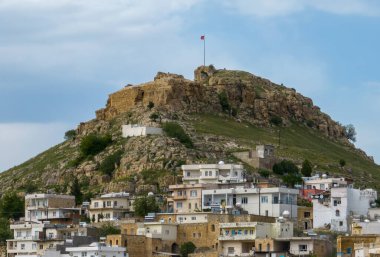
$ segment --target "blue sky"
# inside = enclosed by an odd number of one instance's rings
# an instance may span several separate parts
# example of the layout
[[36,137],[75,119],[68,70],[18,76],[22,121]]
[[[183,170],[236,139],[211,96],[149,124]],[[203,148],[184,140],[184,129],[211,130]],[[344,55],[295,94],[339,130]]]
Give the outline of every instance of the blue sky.
[[380,126],[380,69],[378,63],[380,59],[380,2],[373,0],[230,0],[188,0],[184,1],[166,0],[109,0],[74,0],[51,1],[45,0],[0,0],[0,171],[21,163],[29,158],[63,140],[64,132],[82,122],[94,118],[94,111],[105,105],[108,94],[121,88],[128,83],[134,84],[152,80],[157,71],[180,73],[189,78],[193,78],[193,70],[203,62],[201,35],[206,33],[207,53],[206,62],[220,68],[245,70],[295,89],[310,98],[334,119],[344,124],[354,124],[357,131],[357,145],[380,162],[380,138],[377,133]]

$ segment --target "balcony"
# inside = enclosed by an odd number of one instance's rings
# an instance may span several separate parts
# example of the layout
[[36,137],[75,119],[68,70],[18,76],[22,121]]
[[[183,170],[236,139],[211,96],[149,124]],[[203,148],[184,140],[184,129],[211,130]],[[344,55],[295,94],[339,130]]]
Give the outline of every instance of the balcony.
[[235,241],[250,240],[254,241],[255,240],[255,236],[254,234],[252,235],[223,235],[219,236],[219,240],[222,241]]
[[177,195],[173,196],[173,199],[176,200],[186,200],[187,198],[187,196],[186,195],[182,195],[180,196]]

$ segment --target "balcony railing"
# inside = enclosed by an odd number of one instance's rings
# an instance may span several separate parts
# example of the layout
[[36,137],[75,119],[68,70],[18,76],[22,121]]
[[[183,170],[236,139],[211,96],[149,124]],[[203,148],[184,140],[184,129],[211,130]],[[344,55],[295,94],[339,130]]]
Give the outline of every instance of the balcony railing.
[[219,240],[222,241],[227,241],[238,240],[236,241],[243,240],[255,240],[255,235],[221,235],[220,237],[219,235]]

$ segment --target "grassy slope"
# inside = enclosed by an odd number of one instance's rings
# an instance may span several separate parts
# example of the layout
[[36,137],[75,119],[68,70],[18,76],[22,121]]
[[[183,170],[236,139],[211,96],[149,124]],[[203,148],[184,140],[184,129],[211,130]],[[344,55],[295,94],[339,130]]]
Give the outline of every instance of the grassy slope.
[[[347,146],[330,140],[316,131],[303,126],[294,124],[289,127],[281,128],[281,145],[278,149],[278,141],[279,128],[259,128],[247,123],[239,123],[232,119],[209,115],[200,115],[193,123],[194,127],[198,133],[205,133],[225,136],[230,138],[234,138],[243,145],[250,147],[260,143],[267,143],[276,145],[278,156],[295,160],[300,163],[305,159],[309,159],[313,164],[318,165],[317,170],[336,174],[340,174],[353,177],[357,186],[371,186],[375,188],[380,188],[377,184],[380,182],[380,166],[374,164],[360,156]],[[352,173],[346,170],[342,171],[339,167],[338,161],[342,159],[346,160],[346,168],[352,168]]]

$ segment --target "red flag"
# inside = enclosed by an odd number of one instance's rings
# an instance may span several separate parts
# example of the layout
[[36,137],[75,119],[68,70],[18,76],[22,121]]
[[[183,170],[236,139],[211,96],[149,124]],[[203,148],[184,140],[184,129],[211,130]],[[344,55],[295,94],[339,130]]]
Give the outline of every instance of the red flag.
[[200,38],[201,40],[205,40],[205,36],[203,34]]

